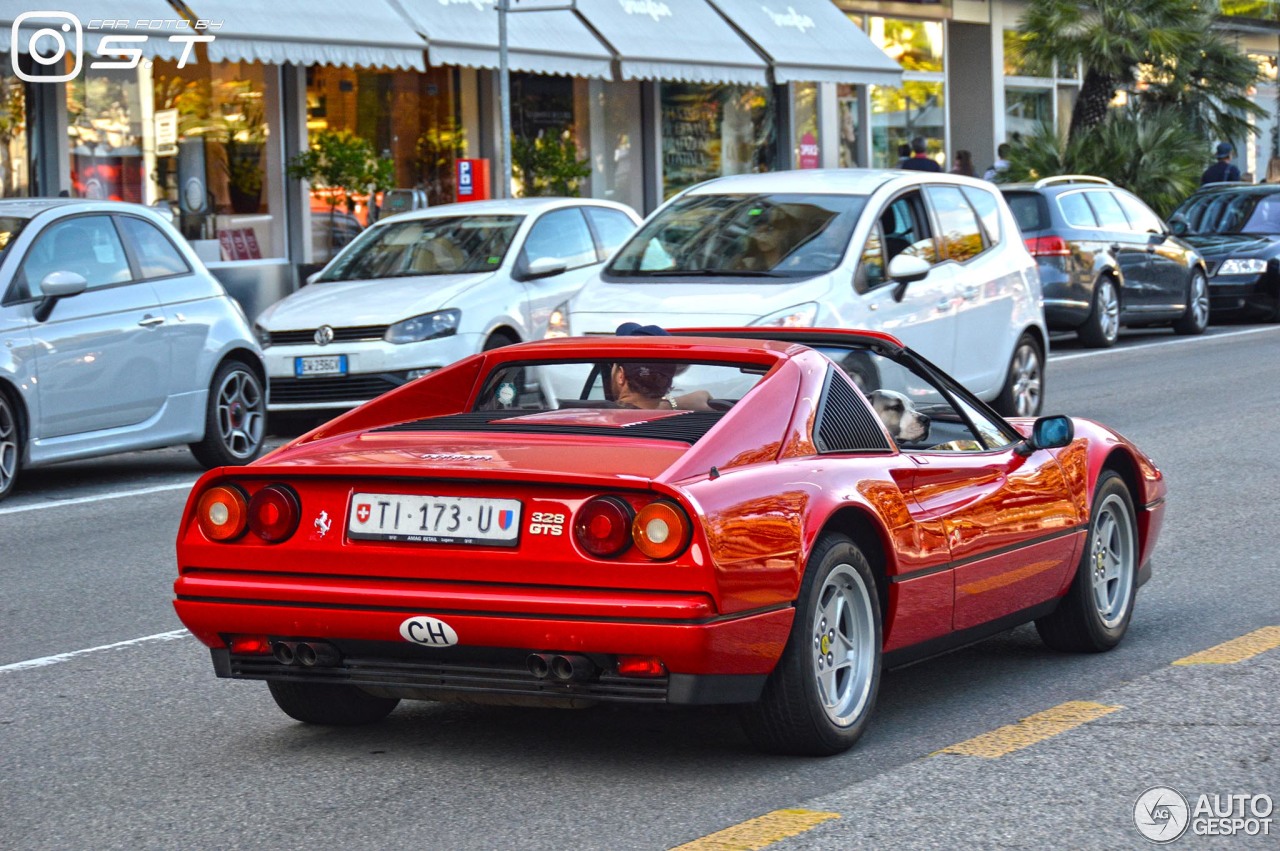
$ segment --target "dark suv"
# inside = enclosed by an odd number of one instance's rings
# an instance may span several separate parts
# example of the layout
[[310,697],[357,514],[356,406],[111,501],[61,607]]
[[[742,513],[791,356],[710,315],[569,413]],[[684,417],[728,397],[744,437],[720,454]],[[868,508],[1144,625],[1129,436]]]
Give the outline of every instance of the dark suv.
[[1046,321],[1050,330],[1074,330],[1086,346],[1107,347],[1115,343],[1121,325],[1136,326],[1171,323],[1178,334],[1201,334],[1208,325],[1209,299],[1205,264],[1194,248],[1171,234],[1164,222],[1138,198],[1103,178],[1069,175],[1042,179],[1034,184],[1008,184],[1001,187],[1031,254],[1036,258],[1041,276]]

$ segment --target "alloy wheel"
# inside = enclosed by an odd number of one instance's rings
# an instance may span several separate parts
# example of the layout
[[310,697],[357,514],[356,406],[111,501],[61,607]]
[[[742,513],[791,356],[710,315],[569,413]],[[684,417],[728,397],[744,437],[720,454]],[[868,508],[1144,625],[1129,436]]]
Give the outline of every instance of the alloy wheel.
[[1031,342],[1025,340],[1016,350],[1011,368],[1012,374],[1012,394],[1018,416],[1034,416],[1039,409],[1043,383],[1042,370],[1039,352]]
[[1098,508],[1094,520],[1089,566],[1095,604],[1102,623],[1108,628],[1114,628],[1126,616],[1131,596],[1131,588],[1135,575],[1136,548],[1133,533],[1133,524],[1127,504],[1117,494],[1110,494]]
[[874,651],[875,629],[870,593],[860,574],[849,564],[839,564],[827,577],[821,589],[811,631],[813,671],[824,710],[832,722],[844,727],[859,718],[870,696],[876,655]]
[[0,494],[6,493],[12,486],[18,472],[18,465],[21,448],[18,443],[18,428],[16,414],[9,400],[0,393]]
[[250,458],[256,453],[262,441],[265,430],[265,397],[257,378],[247,369],[236,369],[227,373],[217,392],[217,406],[216,417],[221,442],[229,453],[238,458]]

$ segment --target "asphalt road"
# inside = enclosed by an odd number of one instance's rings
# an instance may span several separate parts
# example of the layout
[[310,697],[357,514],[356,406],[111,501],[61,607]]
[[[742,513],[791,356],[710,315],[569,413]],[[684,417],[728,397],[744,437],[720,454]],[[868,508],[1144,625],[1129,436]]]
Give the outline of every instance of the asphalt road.
[[[1170,500],[1153,581],[1140,592],[1131,632],[1117,651],[1090,657],[1051,653],[1028,627],[884,677],[876,718],[864,739],[849,753],[821,761],[754,754],[727,711],[614,709],[558,712],[405,703],[382,725],[347,732],[304,727],[280,714],[262,684],[216,680],[204,647],[182,632],[170,604],[174,534],[187,490],[200,471],[183,449],[138,453],[29,472],[0,510],[0,849],[163,848],[666,849],[789,807],[839,815],[774,847],[1139,847],[1146,843],[1133,826],[1134,801],[1147,787],[1167,783],[1190,793],[1280,794],[1280,666],[1278,649],[1232,666],[1170,667],[1175,660],[1261,628],[1280,626],[1280,561],[1275,552],[1275,485],[1280,467],[1270,425],[1280,412],[1280,326],[1214,326],[1205,338],[1175,338],[1165,331],[1127,332],[1117,349],[1095,353],[1055,340],[1045,410],[1091,417],[1115,426],[1154,456],[1170,481]],[[1124,709],[1001,758],[931,754],[1070,701]],[[1253,847],[1273,839],[1186,837],[1188,847]]]

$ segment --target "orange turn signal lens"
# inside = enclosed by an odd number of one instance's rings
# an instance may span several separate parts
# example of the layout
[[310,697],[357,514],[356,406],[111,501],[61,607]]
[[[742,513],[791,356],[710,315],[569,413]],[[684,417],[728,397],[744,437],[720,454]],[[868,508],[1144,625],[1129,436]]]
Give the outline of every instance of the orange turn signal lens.
[[647,557],[657,560],[667,560],[673,558],[683,551],[689,542],[691,527],[685,514],[676,503],[660,499],[644,507],[637,514],[632,525],[632,536],[636,546]]
[[247,514],[248,502],[244,492],[236,485],[218,485],[209,489],[202,494],[197,503],[197,523],[206,537],[215,542],[226,542],[234,540],[242,536],[248,527]]

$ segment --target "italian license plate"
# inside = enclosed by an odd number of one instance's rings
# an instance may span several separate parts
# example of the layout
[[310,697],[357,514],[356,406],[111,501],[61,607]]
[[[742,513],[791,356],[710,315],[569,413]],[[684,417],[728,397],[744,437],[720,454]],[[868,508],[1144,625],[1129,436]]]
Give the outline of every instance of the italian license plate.
[[352,499],[348,520],[348,536],[352,539],[513,547],[517,545],[522,504],[518,500],[469,497],[366,493],[355,493]]
[[333,355],[330,356],[295,357],[295,376],[301,378],[315,376],[346,375],[348,371],[347,355]]

